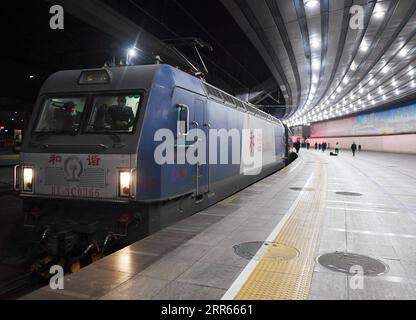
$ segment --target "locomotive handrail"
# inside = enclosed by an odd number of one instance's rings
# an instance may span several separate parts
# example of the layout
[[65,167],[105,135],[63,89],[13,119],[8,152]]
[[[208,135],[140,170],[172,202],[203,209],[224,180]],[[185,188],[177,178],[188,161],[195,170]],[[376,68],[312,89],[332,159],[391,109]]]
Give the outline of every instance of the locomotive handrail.
[[[208,150],[208,156],[207,154],[208,162],[208,186],[207,190],[208,194],[210,192],[211,182],[211,172],[210,157],[210,153],[209,149],[211,148],[207,148]],[[211,128],[211,125],[208,123],[204,124],[204,126],[208,128],[208,132]],[[208,134],[207,137],[207,141],[208,147],[210,144],[210,134]]]
[[19,192],[20,190],[20,188],[17,188],[17,172],[18,168],[22,167],[21,166],[20,163],[19,165],[15,165],[14,168],[14,174],[13,189],[15,192]]

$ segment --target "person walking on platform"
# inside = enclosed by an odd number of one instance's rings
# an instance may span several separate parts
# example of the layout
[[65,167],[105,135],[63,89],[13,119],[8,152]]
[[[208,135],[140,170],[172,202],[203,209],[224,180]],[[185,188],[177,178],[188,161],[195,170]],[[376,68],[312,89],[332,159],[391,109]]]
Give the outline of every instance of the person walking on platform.
[[320,142],[318,146],[318,147],[320,151],[322,146]]
[[296,150],[296,153],[299,154],[300,148],[301,147],[300,140],[296,140],[298,141],[293,144],[293,145]]
[[318,150],[318,143],[316,141],[315,146],[315,150]]
[[338,156],[339,152],[339,144],[340,143],[336,142],[335,150],[335,154],[337,154]]
[[355,142],[353,142],[352,146],[351,144],[351,148],[353,155],[353,157],[355,157],[356,149],[357,151],[357,146]]
[[325,141],[322,145],[322,151],[325,152],[327,148],[327,144]]

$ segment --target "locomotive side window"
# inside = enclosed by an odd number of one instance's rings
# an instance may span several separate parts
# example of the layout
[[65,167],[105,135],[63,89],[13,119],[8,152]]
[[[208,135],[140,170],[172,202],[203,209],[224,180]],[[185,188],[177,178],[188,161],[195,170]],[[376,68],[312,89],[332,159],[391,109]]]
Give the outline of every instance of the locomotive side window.
[[178,110],[177,129],[178,136],[185,135],[187,135],[189,131],[189,107],[186,105],[179,105],[177,106]]
[[58,97],[56,98],[49,98],[45,100],[35,128],[35,132],[40,133],[75,133],[79,131],[81,119],[86,105],[87,97]]
[[91,116],[88,122],[87,132],[95,132],[97,133],[111,131],[116,132],[129,133],[133,132],[137,116],[139,113],[142,97],[140,94],[119,94],[117,95],[110,95],[96,96],[93,100]]

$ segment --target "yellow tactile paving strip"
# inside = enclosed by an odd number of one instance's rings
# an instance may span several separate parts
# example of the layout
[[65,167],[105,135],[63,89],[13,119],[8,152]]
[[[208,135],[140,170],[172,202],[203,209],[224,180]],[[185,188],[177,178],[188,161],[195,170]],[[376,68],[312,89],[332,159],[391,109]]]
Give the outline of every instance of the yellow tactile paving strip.
[[320,234],[321,224],[323,223],[326,192],[326,171],[321,164],[317,164],[314,175],[307,188],[314,188],[314,191],[305,191],[291,215],[273,242],[295,248],[300,251],[298,257],[288,261],[279,261],[273,258],[273,247],[268,247],[261,259],[245,283],[235,297],[236,300],[302,300],[308,298],[311,283],[315,264],[315,258],[319,248]]

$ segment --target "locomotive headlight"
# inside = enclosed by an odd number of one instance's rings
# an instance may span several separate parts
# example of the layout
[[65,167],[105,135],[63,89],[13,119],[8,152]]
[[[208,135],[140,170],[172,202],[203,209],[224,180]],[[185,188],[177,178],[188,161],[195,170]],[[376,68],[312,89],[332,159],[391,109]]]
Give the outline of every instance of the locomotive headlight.
[[119,196],[122,197],[130,197],[131,195],[131,188],[132,176],[131,171],[120,171],[119,176]]
[[23,170],[23,191],[26,192],[32,192],[33,190],[33,179],[34,173],[33,168],[29,167],[24,167]]

